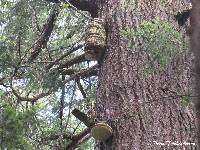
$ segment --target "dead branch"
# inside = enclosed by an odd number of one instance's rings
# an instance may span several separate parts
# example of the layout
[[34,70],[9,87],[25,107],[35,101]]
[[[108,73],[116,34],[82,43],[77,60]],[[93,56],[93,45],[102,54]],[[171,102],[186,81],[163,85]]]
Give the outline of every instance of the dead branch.
[[85,69],[84,69],[72,75],[67,79],[62,83],[64,84],[75,79],[79,77],[82,77],[86,76],[95,70],[98,70],[99,65],[95,65],[89,68]]
[[[62,130],[63,124],[63,112],[64,106],[65,92],[65,85],[61,85],[61,90],[60,103],[60,110],[59,114],[60,118],[60,126]],[[65,76],[62,76],[62,80],[64,81],[65,80]]]
[[92,135],[88,134],[86,135],[82,138],[79,140],[75,142],[73,142],[68,145],[67,144],[66,150],[73,150],[79,146],[81,144],[85,142],[91,138],[91,136]]
[[66,146],[65,150],[74,150],[81,142],[82,141],[84,140],[82,139],[87,139],[91,136],[87,134],[89,134],[90,133],[91,129],[92,128],[86,128],[84,131],[72,137],[72,142]]
[[77,118],[88,127],[90,127],[94,125],[95,123],[94,119],[89,117],[84,113],[77,109],[74,109],[72,112],[73,115]]
[[88,11],[91,15],[92,19],[93,18],[97,17],[98,14],[97,13],[98,7],[94,1],[90,0],[69,0],[69,3],[73,5],[73,6],[79,10],[84,11]]
[[46,69],[47,70],[54,66],[56,64],[61,60],[65,58],[67,56],[79,49],[83,47],[83,44],[80,44],[75,47],[73,45],[72,48],[66,53],[59,58],[57,59],[52,63],[47,66]]
[[24,97],[19,94],[18,93],[12,86],[10,88],[12,89],[12,93],[17,97],[19,101],[22,101],[35,102],[39,99],[49,95],[53,92],[50,90],[47,92],[41,93],[32,97],[30,97],[26,96],[28,97]]
[[54,8],[52,12],[48,18],[46,22],[43,26],[42,32],[41,33],[39,37],[35,43],[33,44],[32,49],[31,55],[28,59],[28,62],[31,63],[39,54],[43,48],[45,48],[53,30],[55,23],[56,20],[59,13],[59,8],[57,7],[55,8]]
[[[63,81],[63,85],[64,84],[68,82],[77,78],[83,77],[91,75],[93,75],[95,71],[97,74],[98,66],[99,65],[96,65],[90,68],[84,69],[76,73],[71,75],[71,77]],[[14,95],[21,101],[25,101],[34,102],[41,98],[42,98],[49,95],[53,92],[53,90],[49,90],[48,92],[41,93],[32,97],[27,97],[29,96],[25,97],[20,95],[18,91],[16,91],[11,85],[10,89],[11,88]],[[6,78],[1,78],[0,80],[3,84],[3,80]]]
[[[78,72],[78,70],[72,69],[64,69],[60,70],[60,71],[62,75],[72,75]],[[98,74],[98,69],[94,69],[90,71],[89,70],[88,74],[86,74],[80,77],[83,78],[94,76],[97,76]]]
[[55,133],[51,134],[49,136],[45,137],[44,136],[42,140],[43,142],[46,141],[56,140],[59,139],[62,135],[63,139],[72,139],[72,137],[71,133]]
[[77,83],[78,88],[80,91],[84,99],[85,98],[87,97],[83,87],[81,84],[80,80],[80,76],[79,78],[75,79]]
[[56,140],[60,138],[61,136],[64,139],[71,140],[71,142],[67,145],[65,149],[68,150],[74,150],[78,145],[87,140],[90,138],[90,133],[89,135],[91,128],[86,128],[86,129],[82,131],[82,132],[75,135],[71,135],[70,133],[61,134],[63,133],[53,134],[49,135],[51,136],[45,137],[43,138],[42,141],[43,142],[51,140]]
[[71,0],[67,1],[63,0],[45,0],[50,2],[57,3],[62,2],[71,4],[73,6],[69,6],[72,8],[74,7],[79,10],[83,11],[87,11],[91,14],[92,18],[93,18],[97,17],[97,11],[98,7],[94,1],[90,0]]
[[62,73],[60,74],[65,75],[72,75],[76,72],[79,72],[77,70],[73,69],[63,69],[59,71]]
[[58,69],[67,68],[75,64],[80,63],[86,61],[85,56],[85,54],[83,54],[81,55],[76,57],[70,60],[66,61],[63,63],[59,65]]

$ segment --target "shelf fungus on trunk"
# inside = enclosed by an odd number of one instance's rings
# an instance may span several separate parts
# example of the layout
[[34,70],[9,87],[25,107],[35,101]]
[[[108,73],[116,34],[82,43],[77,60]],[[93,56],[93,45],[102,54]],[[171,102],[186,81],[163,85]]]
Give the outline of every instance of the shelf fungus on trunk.
[[110,136],[111,138],[112,133],[113,133],[112,129],[107,123],[103,122],[98,122],[100,123],[96,123],[91,130],[91,136],[96,140],[106,141]]
[[85,58],[88,60],[100,60],[103,55],[105,50],[106,38],[106,32],[104,26],[103,19],[95,18],[88,24],[87,30],[86,28],[85,45]]

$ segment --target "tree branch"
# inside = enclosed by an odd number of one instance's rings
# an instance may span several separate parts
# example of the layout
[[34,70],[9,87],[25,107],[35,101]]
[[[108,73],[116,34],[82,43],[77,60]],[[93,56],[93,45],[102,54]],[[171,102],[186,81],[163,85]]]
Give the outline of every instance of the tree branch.
[[83,11],[87,11],[91,14],[92,18],[93,18],[97,17],[97,13],[98,7],[94,1],[92,0],[67,0],[69,1],[63,0],[45,0],[47,1],[55,3],[59,3],[61,1],[66,3],[70,3],[71,5],[79,10]]
[[[72,75],[78,72],[78,70],[72,69],[63,69],[60,71],[62,75]],[[83,78],[94,76],[97,76],[98,74],[98,69],[93,69],[89,71],[88,74],[86,74],[80,77]]]
[[92,128],[86,128],[84,131],[79,134],[76,135],[72,137],[72,142],[66,146],[65,150],[74,150],[77,146],[78,145],[80,144],[83,139],[87,139],[90,138],[90,135],[87,135],[90,133],[91,129]]
[[83,77],[86,76],[95,70],[97,70],[99,66],[100,65],[95,65],[91,67],[90,68],[84,69],[80,71],[75,74],[74,74],[64,81],[63,84],[64,84],[75,79],[79,77]]
[[35,96],[31,97],[24,97],[18,94],[18,93],[13,87],[9,87],[12,89],[12,93],[21,101],[24,101],[35,102],[39,99],[44,97],[50,95],[52,91],[50,89],[49,91],[45,93],[41,93]]
[[94,119],[93,119],[89,117],[84,113],[77,109],[74,109],[72,112],[73,115],[88,127],[90,127],[94,125],[95,123]]
[[66,61],[63,63],[59,65],[58,69],[67,68],[75,64],[80,63],[86,61],[85,56],[85,54],[83,54],[81,55],[76,57],[70,60]]
[[86,11],[88,11],[90,13],[92,18],[98,17],[97,16],[98,14],[97,13],[98,7],[94,1],[90,0],[69,0],[70,5],[71,4],[79,10]]
[[76,79],[77,85],[78,87],[83,97],[83,98],[87,98],[86,94],[82,85],[81,86],[80,78],[78,78]]
[[46,22],[43,26],[42,32],[41,33],[39,37],[35,43],[33,44],[32,48],[33,52],[32,50],[31,55],[28,59],[28,62],[31,63],[39,54],[43,48],[45,48],[53,30],[55,23],[56,20],[59,12],[59,8],[57,7],[55,8],[54,8],[52,12]]
[[86,141],[91,138],[91,135],[90,134],[86,134],[86,135],[82,137],[83,138],[76,140],[78,141],[72,142],[68,145],[67,144],[66,150],[73,150],[79,146],[77,145],[81,145],[80,144],[85,142]]
[[[64,107],[65,93],[65,86],[63,83],[61,86],[61,90],[60,103],[60,110],[59,114],[60,118],[60,126],[62,130],[63,127],[63,111]],[[62,76],[62,80],[64,81],[65,80],[65,76]]]
[[47,66],[46,69],[47,70],[54,66],[56,64],[61,60],[65,58],[65,57],[69,55],[75,51],[83,47],[83,44],[80,44],[75,47],[73,47],[66,53],[59,58],[57,59],[52,63]]
[[67,145],[65,149],[68,150],[73,150],[80,144],[91,137],[89,133],[90,133],[91,128],[86,128],[86,129],[82,131],[82,132],[75,135],[70,135],[70,133],[61,134],[63,133],[56,134],[52,134],[48,137],[44,137],[42,140],[42,142],[52,140],[56,140],[60,138],[62,135],[63,139],[67,139],[72,141]]

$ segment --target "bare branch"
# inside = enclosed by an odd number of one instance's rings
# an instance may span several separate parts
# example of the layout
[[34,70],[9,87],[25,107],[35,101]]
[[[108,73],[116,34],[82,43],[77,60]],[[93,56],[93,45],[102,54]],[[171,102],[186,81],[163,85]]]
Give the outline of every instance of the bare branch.
[[72,141],[67,145],[65,149],[68,150],[73,150],[80,144],[87,140],[91,137],[90,134],[89,135],[91,129],[90,128],[86,128],[86,129],[81,132],[81,133],[75,135],[71,135],[70,133],[61,134],[63,133],[53,134],[49,135],[51,136],[45,137],[42,139],[42,142],[52,140],[56,140],[60,138],[61,137],[63,137],[63,139],[67,139]]
[[[64,106],[65,92],[65,85],[63,85],[65,84],[61,85],[61,90],[60,103],[60,110],[59,114],[60,118],[60,126],[62,130],[63,126],[63,112]],[[62,80],[64,81],[65,80],[65,76],[62,76]]]
[[[87,11],[91,14],[92,18],[98,17],[97,16],[97,11],[98,7],[94,1],[90,0],[45,0],[50,2],[57,3],[62,2],[70,4],[70,7],[74,9],[74,7],[77,12],[77,9],[83,11]],[[89,18],[91,18],[87,16],[83,14],[85,17]]]
[[70,60],[66,61],[63,63],[59,65],[58,69],[67,68],[75,64],[80,63],[86,61],[85,56],[85,54],[83,54],[81,55],[76,57]]
[[81,139],[71,143],[66,147],[66,150],[73,150],[79,146],[81,144],[85,142],[91,138],[91,135],[89,134],[86,135],[81,138]]
[[89,117],[84,113],[77,109],[74,109],[72,112],[73,115],[77,118],[88,127],[90,127],[94,125],[95,123],[94,119]]
[[64,84],[75,79],[79,77],[83,77],[86,76],[95,70],[97,70],[99,66],[100,65],[95,65],[91,67],[90,68],[84,69],[80,71],[75,74],[74,74],[64,81],[63,84]]
[[10,88],[12,89],[12,93],[20,100],[18,101],[24,101],[35,102],[39,99],[49,95],[53,92],[51,90],[47,91],[49,92],[41,93],[32,97],[24,97],[19,94],[18,93],[12,86]]
[[58,134],[54,133],[52,134],[51,134],[47,137],[43,137],[42,141],[44,142],[45,141],[53,140],[57,140],[58,138],[62,136],[64,140],[65,139],[72,139],[71,133],[56,133]]
[[41,52],[42,48],[45,48],[49,39],[50,36],[53,30],[55,23],[56,20],[59,12],[59,8],[55,7],[57,8],[54,8],[52,12],[46,22],[43,26],[42,32],[41,33],[39,37],[35,43],[33,44],[32,49],[31,55],[28,59],[28,61],[29,63],[33,61],[39,54]]
[[47,70],[54,66],[56,64],[61,60],[65,58],[65,57],[69,55],[75,51],[83,47],[83,44],[80,44],[75,47],[73,45],[72,48],[66,53],[59,58],[57,59],[52,63],[47,66],[46,69]]
[[84,131],[79,134],[76,135],[72,137],[72,142],[66,146],[65,150],[73,150],[78,146],[76,145],[80,144],[80,142],[84,139],[89,139],[84,137],[88,137],[89,136],[90,138],[90,135],[87,135],[90,133],[91,129],[92,128],[86,128]]
[[[61,74],[64,75],[72,75],[78,72],[78,70],[72,69],[64,69],[60,70]],[[80,77],[83,78],[94,76],[97,76],[98,74],[98,69],[93,69],[89,71],[88,74],[86,74]]]
[[69,3],[73,5],[73,6],[79,10],[83,11],[87,11],[91,14],[92,18],[98,17],[97,16],[98,14],[97,13],[98,7],[94,1],[90,0],[69,0]]
[[86,94],[83,87],[80,82],[80,78],[78,78],[76,79],[77,85],[78,87],[83,97],[83,98],[87,98]]
[[76,72],[79,72],[77,70],[73,69],[63,69],[59,71],[62,73],[60,74],[65,75],[72,75]]

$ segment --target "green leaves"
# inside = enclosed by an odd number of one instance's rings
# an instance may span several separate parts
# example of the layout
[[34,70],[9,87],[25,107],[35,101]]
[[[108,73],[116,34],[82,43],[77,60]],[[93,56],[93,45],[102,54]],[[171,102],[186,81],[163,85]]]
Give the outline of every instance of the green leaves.
[[[58,142],[66,145],[65,142],[69,142],[69,140],[64,139],[47,140],[46,144],[42,139],[44,137],[49,137],[52,132],[56,134],[59,132],[66,133],[69,131],[80,132],[84,127],[78,125],[78,121],[70,118],[70,110],[77,102],[82,100],[75,100],[78,97],[74,91],[75,83],[71,82],[65,85],[66,91],[64,101],[62,105],[58,96],[61,92],[60,88],[62,84],[61,79],[61,70],[56,69],[59,65],[61,63],[75,57],[79,52],[65,57],[55,64],[50,70],[46,69],[48,65],[52,63],[59,58],[64,55],[83,40],[84,29],[87,19],[83,17],[77,12],[73,10],[69,10],[69,4],[60,3],[59,6],[61,9],[56,21],[51,36],[45,38],[49,39],[37,57],[30,63],[26,61],[34,51],[34,48],[44,33],[47,29],[49,15],[56,4],[43,0],[16,0],[12,1],[8,0],[1,0],[0,5],[0,71],[2,80],[1,83],[5,85],[0,92],[4,93],[0,102],[0,108],[3,107],[0,110],[0,145],[0,149],[24,149],[28,150],[32,148],[34,149],[39,146],[41,148],[51,149],[50,145],[57,145]],[[50,96],[39,98],[37,102],[27,99],[36,97],[42,93],[46,93],[49,91],[54,91]],[[81,63],[64,69],[79,71],[83,66],[85,69],[85,64]],[[21,101],[19,97],[15,97],[10,88],[11,85],[15,89],[17,94],[27,100],[27,102]],[[61,127],[61,109],[63,109],[63,127]],[[86,106],[83,99],[81,104],[86,110]],[[43,106],[37,106],[38,103],[42,103]],[[87,105],[91,102],[89,97]],[[72,75],[66,75],[66,79]],[[80,83],[84,86],[85,83]]]
[[129,28],[125,30],[121,31],[121,36],[127,39],[128,39],[128,47],[131,48],[136,48],[139,46],[138,43],[139,40],[141,44],[142,43],[143,50],[147,53],[148,53],[152,60],[156,61],[162,66],[160,67],[164,67],[171,62],[171,61],[175,56],[177,54],[182,52],[183,51],[182,46],[183,48],[182,39],[182,34],[177,31],[174,27],[167,22],[156,19],[154,22],[144,21],[136,28]]
[[[1,144],[0,148],[3,149],[11,149],[30,150],[32,149],[30,144],[29,143],[28,139],[24,138],[27,133],[30,133],[29,128],[36,125],[37,123],[34,116],[35,116],[36,110],[35,108],[26,110],[27,111],[17,110],[16,107],[15,107],[1,102],[1,107],[3,104],[3,106],[0,112],[0,136],[1,134],[0,140]],[[32,128],[32,132],[34,129],[35,128]]]

